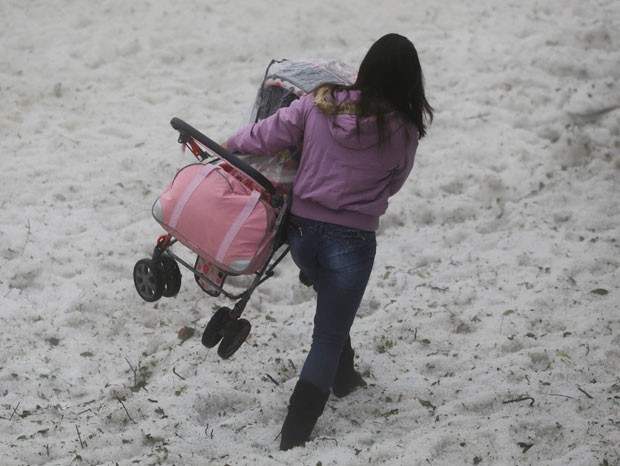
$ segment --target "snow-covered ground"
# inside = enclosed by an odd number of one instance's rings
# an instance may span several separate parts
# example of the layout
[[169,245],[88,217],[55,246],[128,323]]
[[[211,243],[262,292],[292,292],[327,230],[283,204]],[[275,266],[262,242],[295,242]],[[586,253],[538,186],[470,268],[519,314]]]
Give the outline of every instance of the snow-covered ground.
[[[301,2],[117,0],[1,0],[0,15],[0,465],[174,464],[179,465],[570,465],[620,465],[620,3],[614,0],[460,0]],[[356,66],[372,42],[386,32],[398,32],[411,38],[419,50],[437,120],[420,146],[413,174],[381,223],[377,264],[352,334],[368,386],[343,399],[331,399],[307,447],[278,452],[278,435],[290,395],[309,344],[314,296],[297,282],[296,268],[288,258],[256,293],[244,315],[254,324],[252,338],[229,361],[201,346],[200,335],[215,308],[228,303],[205,295],[186,271],[180,295],[151,305],[139,299],[132,282],[133,263],[150,254],[160,230],[149,209],[183,159],[168,120],[176,115],[220,141],[243,124],[265,67],[272,58],[338,58]],[[177,334],[184,326],[197,329],[185,342]]]

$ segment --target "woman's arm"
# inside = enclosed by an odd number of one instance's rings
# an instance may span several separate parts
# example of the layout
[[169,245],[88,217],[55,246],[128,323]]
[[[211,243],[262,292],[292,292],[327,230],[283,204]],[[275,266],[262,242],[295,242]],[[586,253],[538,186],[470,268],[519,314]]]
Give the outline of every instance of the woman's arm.
[[403,166],[397,169],[393,174],[389,184],[390,192],[390,196],[394,195],[401,189],[408,177],[412,170],[415,156],[415,152],[410,152],[405,155],[404,162]]
[[225,144],[229,151],[250,154],[257,154],[274,155],[283,150],[299,145],[303,139],[306,116],[308,111],[314,104],[314,95],[307,95],[295,101],[288,107],[282,108],[269,117],[259,122],[242,127],[238,132],[227,140]]

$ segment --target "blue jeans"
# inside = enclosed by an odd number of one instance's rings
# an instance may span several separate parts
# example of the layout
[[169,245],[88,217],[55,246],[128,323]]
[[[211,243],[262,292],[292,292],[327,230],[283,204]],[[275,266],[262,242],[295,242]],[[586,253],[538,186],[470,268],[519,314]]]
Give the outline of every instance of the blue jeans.
[[325,392],[331,388],[335,377],[341,352],[364,294],[373,266],[376,249],[376,237],[374,231],[367,231],[306,219],[290,214],[287,227],[287,234],[291,255],[295,263],[312,283],[317,293],[317,302],[311,348],[300,374],[300,379],[306,380]]

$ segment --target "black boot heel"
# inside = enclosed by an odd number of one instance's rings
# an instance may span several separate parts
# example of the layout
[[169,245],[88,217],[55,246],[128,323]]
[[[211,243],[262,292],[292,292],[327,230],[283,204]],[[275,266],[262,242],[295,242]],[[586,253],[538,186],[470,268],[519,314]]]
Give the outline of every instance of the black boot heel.
[[339,398],[346,396],[359,387],[364,387],[367,385],[360,373],[355,370],[354,365],[354,359],[355,353],[352,348],[350,338],[348,338],[344,346],[340,357],[339,364],[335,379],[332,387],[332,391],[335,396]]

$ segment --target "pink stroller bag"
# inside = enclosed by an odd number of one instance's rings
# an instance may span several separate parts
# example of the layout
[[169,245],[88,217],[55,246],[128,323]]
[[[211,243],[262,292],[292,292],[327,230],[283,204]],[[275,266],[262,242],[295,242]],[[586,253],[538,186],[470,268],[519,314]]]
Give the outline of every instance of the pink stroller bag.
[[270,204],[263,199],[264,194],[262,188],[249,177],[225,163],[193,164],[181,169],[153,206],[153,215],[163,228],[203,259],[227,273],[237,275],[254,273],[262,266],[272,247],[276,214]]

